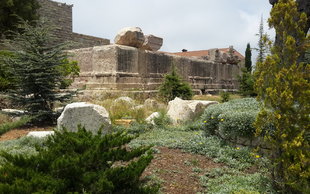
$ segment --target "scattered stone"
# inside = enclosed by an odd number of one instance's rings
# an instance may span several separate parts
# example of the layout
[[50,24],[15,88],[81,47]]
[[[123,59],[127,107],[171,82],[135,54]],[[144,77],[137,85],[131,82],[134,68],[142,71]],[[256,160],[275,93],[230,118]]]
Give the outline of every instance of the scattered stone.
[[133,110],[137,110],[142,109],[145,107],[143,105],[139,105],[134,107],[133,106]]
[[147,121],[145,122],[155,125],[154,120],[154,119],[159,117],[160,115],[160,113],[159,112],[155,112],[153,113],[148,117],[144,120]]
[[119,31],[114,40],[115,44],[123,45],[128,46],[139,48],[141,48],[145,40],[144,34],[143,34],[142,30],[138,27],[126,27],[128,28],[124,28],[120,31]]
[[134,105],[135,104],[133,99],[129,97],[120,97],[116,99],[115,98],[114,103],[117,103],[121,102],[126,103],[132,105]]
[[1,112],[3,112],[5,114],[12,115],[16,115],[16,116],[25,114],[25,111],[16,109],[2,109]]
[[96,133],[98,131],[100,127],[103,127],[103,132],[107,131],[110,127],[111,125],[111,121],[109,115],[109,114],[104,107],[84,102],[79,102],[75,103],[72,103],[67,105],[61,115],[57,120],[57,126],[58,130],[60,130],[64,127],[65,128],[69,131],[73,131],[74,132],[78,130],[78,125],[84,126],[86,130],[93,131],[91,132]]
[[118,119],[113,122],[117,125],[128,126],[126,127],[130,126],[134,121],[135,123],[135,119]]
[[57,107],[59,108],[55,108],[54,111],[57,113],[61,114],[63,112],[64,108],[65,107]]
[[160,105],[159,104],[156,100],[148,98],[148,99],[145,100],[144,105],[146,108],[157,109],[158,109]]
[[42,138],[46,137],[50,135],[54,135],[54,131],[32,131],[28,133],[27,136],[27,137],[31,137]]
[[153,51],[158,51],[161,47],[163,43],[163,38],[152,35],[146,35],[145,38],[145,40],[142,46],[142,49]]
[[168,110],[167,114],[171,119],[174,125],[175,124],[176,124],[193,119],[204,111],[205,108],[212,104],[218,104],[218,102],[214,101],[193,100],[183,100],[177,97],[176,98],[168,103]]

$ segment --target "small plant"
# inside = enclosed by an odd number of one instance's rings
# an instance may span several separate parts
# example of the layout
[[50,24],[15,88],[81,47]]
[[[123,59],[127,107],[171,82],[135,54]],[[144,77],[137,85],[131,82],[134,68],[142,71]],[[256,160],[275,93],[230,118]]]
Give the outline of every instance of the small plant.
[[227,102],[230,100],[230,93],[228,92],[220,92],[221,100],[222,103]]
[[182,81],[182,80],[178,74],[177,74],[175,66],[172,67],[172,72],[164,77],[164,80],[162,84],[159,89],[159,96],[160,96],[167,102],[172,100],[176,97],[182,98],[183,100],[187,100],[192,98],[193,94],[192,90],[190,86],[187,82]]
[[139,147],[135,149],[128,150],[124,145],[131,141],[134,137],[130,137],[122,131],[102,136],[100,131],[96,136],[80,127],[77,133],[64,131],[60,133],[56,131],[54,136],[49,137],[43,148],[38,147],[38,154],[30,156],[14,155],[2,152],[1,155],[6,161],[0,169],[0,191],[4,193],[33,193],[37,192],[52,193],[152,193],[157,193],[158,187],[150,186],[143,186],[139,178],[142,173],[152,159],[152,155],[149,147]]

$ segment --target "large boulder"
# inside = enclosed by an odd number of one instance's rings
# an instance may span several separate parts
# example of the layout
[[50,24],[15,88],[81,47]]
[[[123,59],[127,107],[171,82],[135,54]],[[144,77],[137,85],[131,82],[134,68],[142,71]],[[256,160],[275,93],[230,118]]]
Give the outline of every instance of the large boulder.
[[111,121],[109,115],[109,114],[104,107],[84,102],[79,102],[75,103],[72,103],[67,105],[61,115],[57,120],[57,126],[58,130],[65,128],[69,131],[73,131],[73,132],[77,131],[78,127],[77,126],[79,125],[84,126],[86,130],[93,131],[91,132],[96,133],[99,129],[99,128],[103,126],[103,132],[107,131],[110,127],[111,125]]
[[139,48],[141,48],[143,44],[145,41],[145,37],[142,31],[139,27],[126,27],[128,28],[123,28],[123,29],[119,31],[114,40],[115,44],[123,45],[128,46]]
[[176,124],[193,119],[204,111],[205,108],[212,104],[218,104],[218,102],[214,101],[193,100],[183,100],[177,97],[175,99],[169,102],[168,106],[168,110],[167,114],[171,119],[174,125],[175,124]]
[[142,46],[142,49],[153,51],[158,51],[161,47],[163,43],[163,38],[158,37],[153,35],[145,35],[145,40]]

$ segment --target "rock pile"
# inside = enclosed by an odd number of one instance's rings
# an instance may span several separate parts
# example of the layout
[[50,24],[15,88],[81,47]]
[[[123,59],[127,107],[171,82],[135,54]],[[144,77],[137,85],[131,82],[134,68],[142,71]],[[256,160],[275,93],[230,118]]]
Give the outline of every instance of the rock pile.
[[144,35],[140,27],[127,27],[119,31],[114,40],[115,44],[123,45],[143,49],[143,50],[158,51],[161,47],[163,43],[163,39],[159,37],[152,35]]

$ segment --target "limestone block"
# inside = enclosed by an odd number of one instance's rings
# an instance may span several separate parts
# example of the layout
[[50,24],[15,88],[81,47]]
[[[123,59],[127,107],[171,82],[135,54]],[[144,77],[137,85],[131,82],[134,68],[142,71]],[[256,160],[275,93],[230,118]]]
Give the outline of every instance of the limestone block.
[[120,97],[114,100],[114,104],[115,103],[123,102],[130,105],[134,105],[135,104],[133,99],[129,97],[125,96],[124,97]]
[[52,135],[54,135],[54,131],[32,131],[28,133],[27,136],[27,137],[31,137],[42,138]]
[[145,119],[146,122],[151,124],[155,125],[154,119],[159,117],[160,115],[160,113],[159,112],[155,112],[153,113],[148,117]]
[[104,107],[84,102],[78,102],[76,103],[72,103],[67,105],[61,115],[57,120],[57,130],[61,130],[65,128],[69,131],[73,131],[73,132],[77,131],[78,127],[77,127],[80,123],[80,125],[85,127],[85,129],[95,133],[99,130],[99,128],[103,126],[103,132],[107,131],[110,127],[111,125],[111,121],[109,115],[109,114]]
[[143,44],[142,49],[153,51],[158,51],[161,47],[163,43],[163,38],[158,37],[153,35],[146,35],[145,38],[145,40]]
[[146,99],[144,103],[144,107],[148,108],[155,109],[159,108],[160,105],[156,100],[148,98],[149,99]]
[[142,31],[139,27],[126,27],[128,28],[123,28],[123,29],[119,31],[114,40],[115,44],[125,45],[126,46],[130,46],[138,48],[141,48],[145,40],[145,39],[144,35]]
[[6,114],[14,116],[17,116],[25,114],[25,111],[24,110],[12,109],[2,109],[1,112],[4,112],[2,113]]
[[171,119],[174,125],[175,124],[176,124],[193,119],[204,111],[205,108],[212,104],[218,104],[218,102],[213,101],[193,100],[183,100],[177,97],[176,98],[168,103],[168,110],[167,114]]

